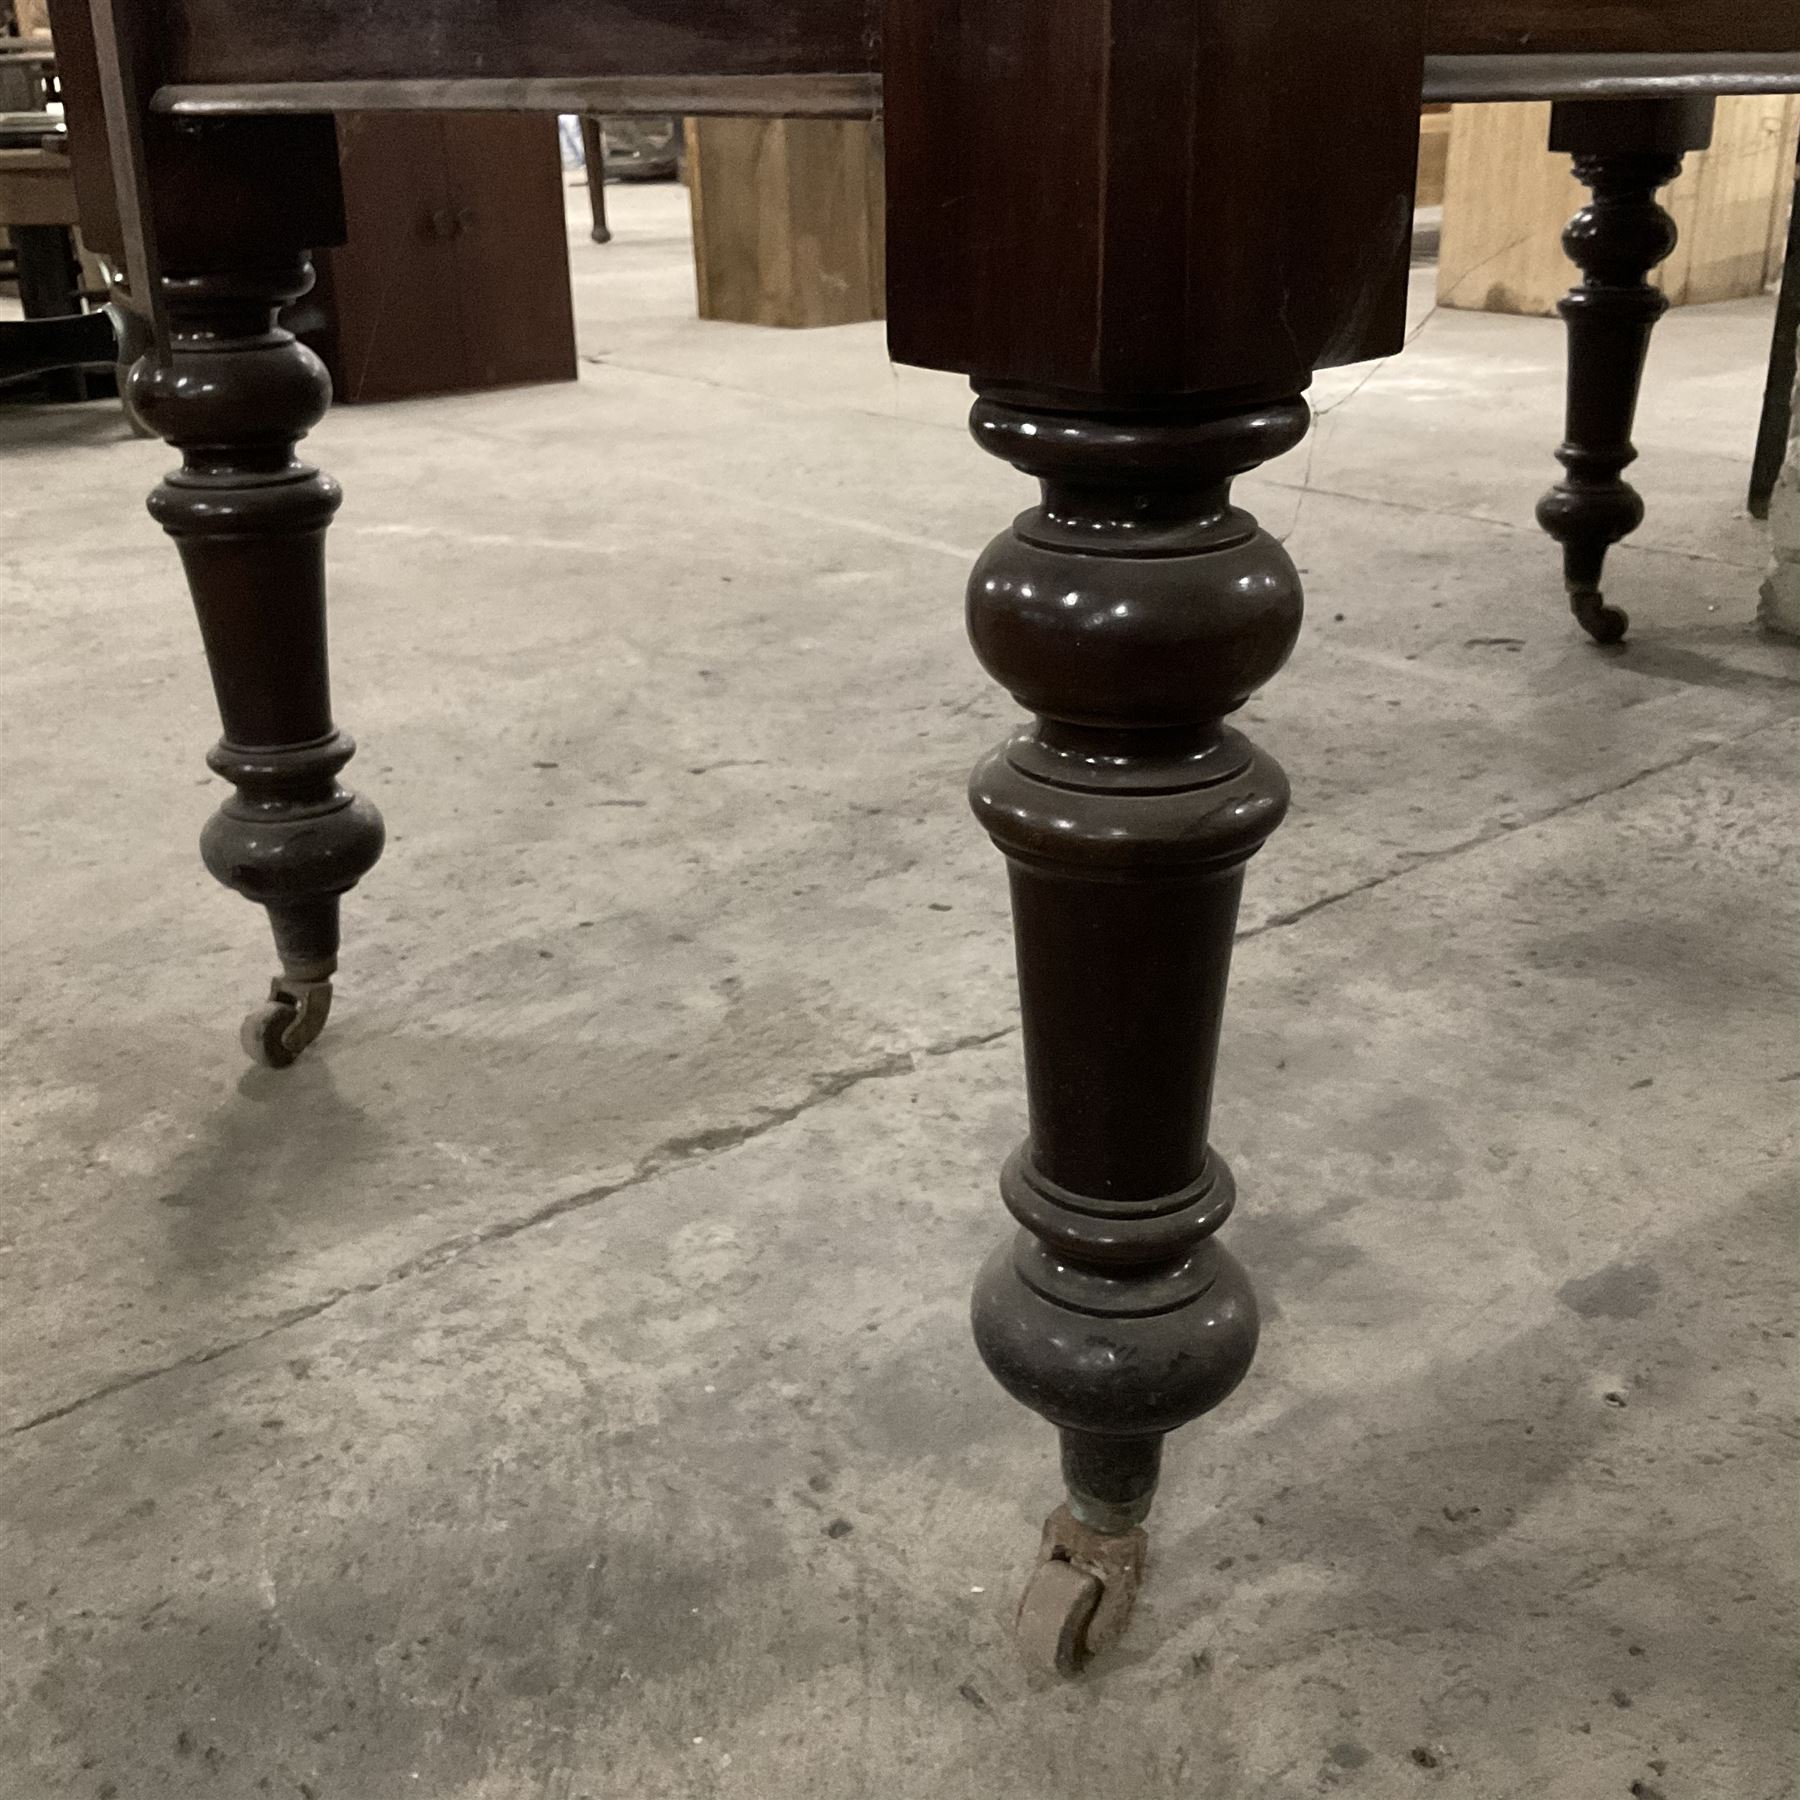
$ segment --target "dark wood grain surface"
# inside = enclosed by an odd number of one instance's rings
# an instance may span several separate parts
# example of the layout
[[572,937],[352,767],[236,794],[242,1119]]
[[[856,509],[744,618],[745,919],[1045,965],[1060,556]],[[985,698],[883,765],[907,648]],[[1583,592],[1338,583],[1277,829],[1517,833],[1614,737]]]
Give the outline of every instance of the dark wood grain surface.
[[1432,0],[1428,37],[1429,51],[1439,54],[1776,51],[1800,49],[1800,0]]
[[1251,387],[1295,393],[1315,368],[1387,353],[1400,345],[1421,83],[1420,5],[1394,0],[1377,14],[1347,0],[1114,0],[1109,8],[1071,0],[889,0],[886,54],[890,345],[898,360],[1068,391],[1122,395]]
[[[417,0],[371,5],[368,0],[168,0],[164,81],[182,86],[360,81],[481,82],[631,77],[777,77],[870,72],[880,64],[880,0],[521,0],[502,10],[487,0]],[[1710,53],[1800,51],[1800,0],[1432,0],[1425,21],[1428,54]],[[1015,0],[1012,10],[1026,26],[1039,12]],[[1368,12],[1373,27],[1386,9]]]
[[[181,120],[152,117],[144,125],[149,195],[166,270],[209,267],[220,246],[236,258],[281,257],[342,242],[344,228],[334,123],[328,115],[223,118],[197,131]],[[122,263],[125,245],[108,146],[90,13],[83,0],[52,0],[52,17],[84,240],[95,251]],[[155,85],[148,70],[143,87]]]
[[194,0],[170,0],[167,81],[193,83],[377,79],[478,79],[657,74],[770,75],[871,69],[877,64],[879,0],[519,0],[503,8],[485,0]]

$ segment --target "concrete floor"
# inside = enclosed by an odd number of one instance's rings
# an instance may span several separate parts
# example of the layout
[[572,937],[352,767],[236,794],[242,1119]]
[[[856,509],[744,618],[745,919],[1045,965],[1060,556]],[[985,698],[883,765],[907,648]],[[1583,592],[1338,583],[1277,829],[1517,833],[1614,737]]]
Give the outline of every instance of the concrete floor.
[[220,792],[200,761],[217,728],[175,561],[140,507],[168,452],[125,436],[114,408],[1,410],[6,755],[4,1453],[0,1474],[0,1791],[11,1800],[393,1800],[751,1800],[1377,1797],[1764,1800],[1793,1794],[1795,1125],[1800,1111],[1800,667],[1751,625],[1766,543],[1740,511],[1770,309],[1752,302],[1677,312],[1660,329],[1639,432],[1649,521],[1611,566],[1633,639],[1602,654],[1571,626],[1531,511],[1559,431],[1562,338],[1555,322],[1440,314],[1400,361],[1325,377],[1311,442],[1241,490],[1309,575],[1303,645],[1246,719],[1294,776],[1296,811],[1251,872],[1214,1127],[1245,1194],[1228,1236],[1265,1297],[1265,1342],[1244,1390],[1173,1444],[1150,1585],[1127,1642],[1076,1685],[1033,1689],[1009,1651],[1007,1615],[1056,1485],[1051,1434],[988,1381],[965,1329],[970,1274],[1002,1228],[993,1175],[1023,1120],[1001,865],[962,807],[964,771],[1011,716],[962,643],[962,578],[1027,486],[967,443],[959,382],[886,365],[879,326],[795,335],[696,324],[679,194],[614,190],[615,244],[573,246],[584,359],[579,385],[332,414],[313,441],[350,496],[332,539],[338,713],[364,746],[349,774],[388,815],[389,853],[348,908],[346,970],[327,1040],[287,1075],[245,1070],[234,1027],[270,969],[262,921],[200,871],[193,837]]

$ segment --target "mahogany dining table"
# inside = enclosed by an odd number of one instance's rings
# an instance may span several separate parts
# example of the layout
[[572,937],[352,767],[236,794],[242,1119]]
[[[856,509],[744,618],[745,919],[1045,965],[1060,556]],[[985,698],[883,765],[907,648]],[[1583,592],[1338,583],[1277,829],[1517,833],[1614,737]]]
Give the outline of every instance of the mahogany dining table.
[[322,366],[278,321],[310,283],[309,252],[344,240],[333,113],[401,108],[880,116],[886,137],[890,354],[971,379],[975,442],[1040,481],[1042,500],[1000,531],[969,576],[966,617],[977,658],[1034,718],[979,763],[970,795],[1010,872],[1026,1062],[1028,1133],[999,1176],[1016,1229],[979,1271],[972,1314],[979,1351],[1000,1383],[1059,1430],[1066,1500],[1051,1516],[1017,1616],[1021,1651],[1065,1674],[1121,1631],[1142,1575],[1163,1438],[1224,1400],[1249,1369],[1259,1330],[1250,1282],[1218,1238],[1236,1193],[1207,1125],[1244,866],[1288,808],[1284,771],[1227,721],[1286,660],[1301,623],[1302,587],[1289,556],[1231,497],[1232,480],[1303,439],[1312,371],[1401,349],[1420,106],[1426,100],[1554,99],[1551,139],[1594,193],[1565,238],[1584,275],[1563,306],[1571,352],[1564,475],[1541,505],[1578,619],[1603,642],[1624,628],[1599,595],[1601,559],[1642,513],[1622,475],[1644,346],[1663,302],[1644,277],[1674,241],[1654,194],[1706,135],[1714,96],[1800,89],[1800,0],[510,0],[51,0],[85,237],[119,264],[149,345],[128,378],[135,409],[182,457],[148,502],[181,554],[224,725],[209,764],[233,789],[201,837],[212,874],[267,910],[282,971],[244,1030],[252,1055],[289,1064],[324,1025],[338,958],[340,900],[382,853],[382,817],[338,780],[354,749],[328,704],[324,541],[340,490],[294,452],[331,397]]

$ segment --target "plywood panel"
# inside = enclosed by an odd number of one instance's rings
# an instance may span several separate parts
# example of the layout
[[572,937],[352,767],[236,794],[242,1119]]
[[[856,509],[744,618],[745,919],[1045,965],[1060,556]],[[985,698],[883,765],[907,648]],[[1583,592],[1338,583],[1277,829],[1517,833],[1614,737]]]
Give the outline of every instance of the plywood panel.
[[[1568,156],[1548,152],[1549,102],[1454,107],[1438,274],[1438,302],[1447,307],[1547,315],[1577,277],[1559,242],[1564,224],[1589,196],[1573,175]],[[1779,262],[1793,180],[1796,130],[1800,130],[1800,97],[1725,98],[1719,102],[1712,149],[1688,155],[1682,174],[1661,196],[1682,234],[1676,251],[1653,277],[1677,305],[1759,294]]]
[[861,121],[690,118],[687,168],[693,219],[697,296],[701,318],[789,327],[836,325],[882,318],[885,298],[883,184],[879,128]]
[[1451,110],[1447,107],[1435,107],[1421,116],[1418,171],[1415,192],[1415,205],[1419,207],[1441,206],[1444,200]]
[[1683,173],[1662,196],[1681,234],[1677,249],[1655,278],[1674,304],[1702,303],[1760,293],[1768,278],[1772,249],[1783,241],[1794,176],[1794,124],[1800,117],[1800,102],[1793,97],[1771,96],[1720,101],[1711,148],[1689,157]]
[[1586,197],[1564,156],[1552,156],[1546,148],[1551,109],[1548,101],[1454,107],[1448,156],[1437,287],[1440,306],[1515,313],[1548,313],[1571,282],[1571,266],[1560,248],[1560,230]]

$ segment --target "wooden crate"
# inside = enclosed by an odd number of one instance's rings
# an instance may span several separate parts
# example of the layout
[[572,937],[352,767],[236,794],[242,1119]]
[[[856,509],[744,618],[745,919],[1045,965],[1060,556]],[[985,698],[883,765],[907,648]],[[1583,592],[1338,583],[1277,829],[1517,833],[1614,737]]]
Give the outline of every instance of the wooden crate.
[[1449,136],[1451,124],[1451,107],[1438,105],[1427,108],[1421,115],[1419,157],[1415,190],[1415,206],[1421,208],[1440,206],[1444,203]]
[[[1456,105],[1452,117],[1437,286],[1439,304],[1464,309],[1547,315],[1579,276],[1561,249],[1561,229],[1589,196],[1571,172],[1569,156],[1548,152],[1549,102]],[[1688,154],[1681,176],[1661,194],[1682,235],[1674,253],[1651,277],[1675,305],[1754,296],[1779,274],[1795,174],[1796,139],[1800,136],[1800,96],[1721,98],[1710,150]]]
[[879,319],[885,311],[883,164],[879,131],[865,121],[707,117],[687,120],[687,156],[699,314],[707,319],[790,327],[828,326]]
[[577,378],[562,181],[555,119],[535,114],[419,112],[339,115],[339,137],[349,241],[317,255],[318,287],[295,321],[330,369],[338,401],[366,402]]
[[34,148],[0,149],[0,226],[46,226],[75,225],[78,220],[75,192],[68,156]]

